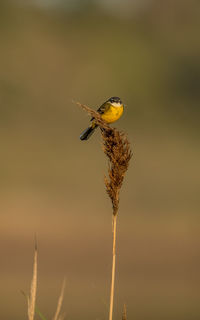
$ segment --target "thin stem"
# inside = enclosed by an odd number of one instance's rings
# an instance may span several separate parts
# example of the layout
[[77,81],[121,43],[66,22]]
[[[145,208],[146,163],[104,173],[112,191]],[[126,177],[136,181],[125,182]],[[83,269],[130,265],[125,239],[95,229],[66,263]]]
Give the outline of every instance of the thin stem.
[[34,320],[35,310],[36,295],[37,287],[37,243],[35,243],[35,250],[34,257],[33,272],[32,281],[31,283],[30,294],[28,298],[28,319],[30,320]]
[[115,275],[116,257],[116,234],[117,218],[117,214],[113,215],[113,251],[112,268],[111,286],[110,299],[110,305],[109,316],[109,320],[112,320],[113,314],[113,309],[114,293]]

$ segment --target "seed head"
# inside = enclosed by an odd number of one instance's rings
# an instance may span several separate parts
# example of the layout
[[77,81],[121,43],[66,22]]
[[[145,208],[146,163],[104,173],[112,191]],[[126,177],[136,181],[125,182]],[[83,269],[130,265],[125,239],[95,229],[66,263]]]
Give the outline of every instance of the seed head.
[[102,121],[101,115],[97,112],[84,105],[77,103],[80,107],[90,114],[95,120],[96,124],[100,127],[101,131],[102,140],[103,142],[102,147],[105,154],[108,159],[108,176],[105,176],[104,180],[107,193],[111,200],[113,209],[113,215],[117,214],[119,206],[119,193],[122,186],[124,177],[129,165],[130,160],[132,156],[132,152],[130,146],[127,136],[123,131],[120,131],[115,128],[111,128],[103,119]]

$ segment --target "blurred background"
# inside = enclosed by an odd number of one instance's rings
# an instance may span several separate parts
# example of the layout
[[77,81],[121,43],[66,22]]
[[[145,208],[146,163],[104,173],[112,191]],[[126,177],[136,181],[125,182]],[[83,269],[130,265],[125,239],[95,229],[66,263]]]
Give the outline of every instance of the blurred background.
[[79,141],[80,132],[88,125],[89,117],[71,101],[74,100],[95,108],[112,96],[120,96],[126,105],[124,116],[116,123],[116,127],[127,132],[134,154],[122,188],[118,226],[116,285],[114,311],[114,318],[120,320],[124,303],[126,303],[128,319],[194,320],[200,318],[200,260],[199,173],[200,151],[199,147],[200,59],[200,2],[193,0],[80,0],[42,0],[16,1],[0,0],[0,143],[1,147],[0,168],[0,250],[1,254],[0,271],[0,319],[27,319],[26,302],[19,290],[29,291],[31,278],[34,248],[34,234],[37,234],[39,253],[37,306],[48,319],[52,319],[64,276],[66,276],[66,289],[63,309],[66,313],[66,319],[108,319],[111,266],[112,235],[111,230],[111,205],[105,191],[103,179],[107,169],[107,162],[101,149],[100,132],[96,132],[88,142]]

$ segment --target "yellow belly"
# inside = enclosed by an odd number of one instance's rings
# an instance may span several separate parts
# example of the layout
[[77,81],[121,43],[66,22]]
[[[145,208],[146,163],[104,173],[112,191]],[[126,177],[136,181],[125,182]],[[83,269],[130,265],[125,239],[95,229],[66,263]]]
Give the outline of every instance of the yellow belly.
[[123,106],[119,107],[116,107],[110,106],[108,110],[103,114],[101,116],[102,119],[108,123],[111,123],[116,121],[120,118],[123,113]]

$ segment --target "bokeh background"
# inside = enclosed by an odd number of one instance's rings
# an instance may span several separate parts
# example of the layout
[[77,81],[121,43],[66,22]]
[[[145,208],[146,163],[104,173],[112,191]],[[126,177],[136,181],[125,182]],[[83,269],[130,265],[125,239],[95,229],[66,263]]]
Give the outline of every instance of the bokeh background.
[[59,1],[53,0],[11,1],[1,0],[0,5],[0,182],[0,250],[1,254],[0,271],[0,319],[27,319],[26,302],[20,290],[29,291],[32,272],[35,233],[37,234],[39,253],[37,306],[48,319],[52,318],[64,276],[66,276],[66,289],[63,309],[66,313],[66,319],[108,319],[112,241],[111,224],[111,206],[104,187],[103,178],[107,168],[107,162],[102,151],[99,131],[87,142],[79,141],[79,134],[88,124],[88,116],[71,101],[74,100],[95,108],[111,96],[120,96],[126,105],[124,115],[115,125],[128,133],[134,155],[122,189],[118,224],[117,265],[114,318],[120,320],[124,301],[127,306],[128,319],[142,319],[191,320],[200,318],[200,237],[199,196],[200,176],[199,172],[200,154],[199,144],[200,62],[200,2],[193,0],[139,0]]

